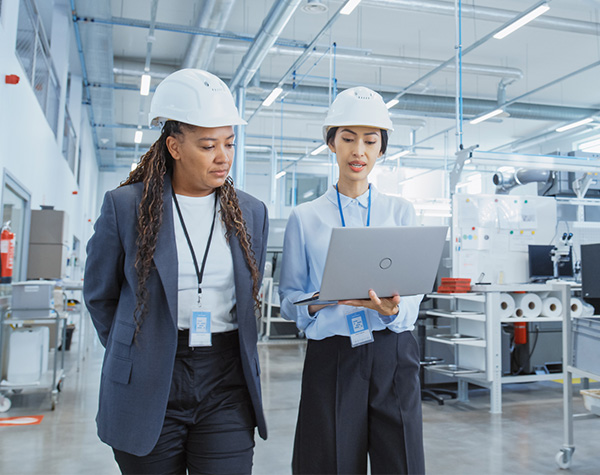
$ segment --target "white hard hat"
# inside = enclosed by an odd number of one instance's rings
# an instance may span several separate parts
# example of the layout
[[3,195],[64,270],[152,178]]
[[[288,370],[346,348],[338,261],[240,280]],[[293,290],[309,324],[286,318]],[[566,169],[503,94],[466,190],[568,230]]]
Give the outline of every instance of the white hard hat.
[[387,108],[382,98],[377,92],[365,87],[360,86],[347,89],[339,93],[329,108],[327,116],[323,125],[323,137],[326,143],[327,132],[330,127],[349,126],[362,126],[373,127],[387,130],[389,133],[393,131],[393,125]]
[[241,118],[235,105],[231,92],[225,83],[215,75],[202,70],[189,68],[176,71],[165,78],[158,86],[152,98],[149,116],[149,126],[162,126],[168,120],[174,120],[188,124],[204,127],[217,127],[233,125],[244,125],[248,123]]

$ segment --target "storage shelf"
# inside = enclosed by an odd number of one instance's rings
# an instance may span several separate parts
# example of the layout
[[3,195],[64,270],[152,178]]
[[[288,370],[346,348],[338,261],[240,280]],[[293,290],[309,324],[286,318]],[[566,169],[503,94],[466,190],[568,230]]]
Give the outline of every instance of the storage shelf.
[[447,318],[458,318],[471,320],[485,322],[486,318],[485,314],[476,312],[456,311],[430,310],[427,310],[427,315],[442,317]]
[[527,317],[529,318],[521,317],[509,317],[501,319],[501,323],[513,323],[532,322],[536,322],[540,323],[547,322],[561,322],[563,318],[559,317]]
[[478,302],[485,302],[485,297],[483,294],[470,292],[468,293],[449,293],[451,294],[443,293],[435,293],[427,294],[426,297],[434,299],[440,299],[453,300],[457,299]]
[[476,369],[456,367],[458,366],[449,364],[447,365],[433,365],[426,367],[426,370],[446,375],[455,376],[463,376],[468,375],[470,376],[479,374],[483,376],[484,372]]
[[486,341],[482,339],[467,337],[463,339],[459,338],[453,338],[455,339],[432,336],[427,337],[428,340],[450,345],[460,345],[486,348]]

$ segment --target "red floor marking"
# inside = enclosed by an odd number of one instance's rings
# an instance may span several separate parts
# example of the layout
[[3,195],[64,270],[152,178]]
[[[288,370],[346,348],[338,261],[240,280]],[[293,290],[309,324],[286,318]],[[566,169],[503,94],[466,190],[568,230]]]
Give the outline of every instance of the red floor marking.
[[15,426],[32,425],[36,425],[40,424],[44,416],[40,415],[41,416],[24,416],[5,418],[0,418],[0,426]]

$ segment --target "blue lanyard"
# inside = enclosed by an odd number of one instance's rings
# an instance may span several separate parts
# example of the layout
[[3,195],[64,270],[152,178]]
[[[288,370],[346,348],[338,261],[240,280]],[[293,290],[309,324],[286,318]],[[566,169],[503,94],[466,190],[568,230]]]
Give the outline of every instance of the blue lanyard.
[[[345,220],[343,214],[340,196],[338,186],[336,183],[337,200],[338,202],[338,207],[341,219],[342,227],[345,227]],[[366,227],[370,227],[371,200],[371,187],[369,183],[368,207],[368,210]]]

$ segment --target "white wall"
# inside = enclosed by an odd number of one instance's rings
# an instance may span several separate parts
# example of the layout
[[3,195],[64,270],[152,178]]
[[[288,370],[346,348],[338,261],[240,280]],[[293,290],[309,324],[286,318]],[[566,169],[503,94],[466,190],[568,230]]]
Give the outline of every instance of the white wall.
[[[81,152],[79,185],[62,154],[60,146],[61,140],[55,137],[39,105],[29,82],[15,53],[16,31],[19,0],[3,0],[0,25],[0,168],[7,171],[31,193],[31,209],[39,209],[40,205],[52,205],[58,210],[65,210],[69,217],[69,236],[76,236],[84,245],[92,232],[92,224],[96,217],[96,205],[98,170],[87,114],[81,103],[81,86],[77,84],[77,78],[71,78],[74,85],[69,106]],[[58,57],[55,64],[58,77],[62,87],[60,109],[64,109],[65,93],[64,89],[67,75],[70,42],[74,41],[71,22],[67,21],[69,10],[60,11],[55,8],[53,18],[60,24],[60,28],[53,28],[53,54]],[[9,73],[20,76],[20,82],[16,85],[6,84],[4,79]]]

